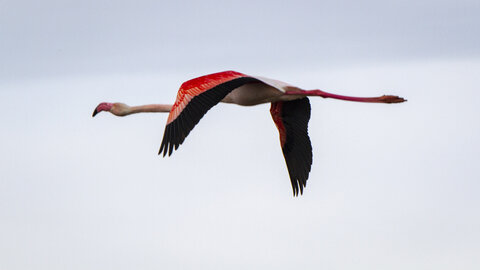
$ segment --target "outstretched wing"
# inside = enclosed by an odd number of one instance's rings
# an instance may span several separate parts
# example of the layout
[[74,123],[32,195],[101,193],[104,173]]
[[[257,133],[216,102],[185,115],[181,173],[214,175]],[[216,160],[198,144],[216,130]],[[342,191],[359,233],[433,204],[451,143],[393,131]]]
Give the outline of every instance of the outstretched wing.
[[179,145],[183,143],[186,137],[207,111],[218,103],[229,93],[233,90],[247,83],[260,82],[258,79],[235,71],[226,71],[196,78],[188,81],[182,84],[178,92],[176,100],[169,114],[162,142],[160,147],[159,154],[163,153],[163,157],[168,153],[169,157],[175,148],[175,151]]
[[271,107],[270,111],[273,119],[280,133],[280,142],[287,166],[293,190],[294,196],[298,196],[299,190],[301,195],[302,194],[311,169],[312,161],[312,148],[310,139],[308,135],[308,124],[310,117],[311,106],[307,97],[291,101],[275,102],[271,103]]

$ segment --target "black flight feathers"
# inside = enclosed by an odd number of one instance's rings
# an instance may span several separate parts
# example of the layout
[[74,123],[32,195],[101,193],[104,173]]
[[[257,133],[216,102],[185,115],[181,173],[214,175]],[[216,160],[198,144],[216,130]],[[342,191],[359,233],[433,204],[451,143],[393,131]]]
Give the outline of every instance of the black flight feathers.
[[282,149],[290,176],[294,196],[298,196],[298,193],[303,194],[303,189],[306,185],[307,180],[310,172],[313,158],[311,142],[308,133],[308,124],[310,117],[311,108],[308,97],[306,98],[283,102],[281,109],[281,119],[285,128],[286,135],[286,139]]
[[[310,118],[310,104],[308,98],[304,98],[296,100],[283,102],[281,117],[286,133],[286,141],[282,148],[290,176],[294,196],[298,196],[298,193],[302,194],[308,178],[312,162],[312,149],[310,140],[308,134],[308,122]],[[228,93],[241,86],[248,83],[260,82],[258,79],[250,77],[240,77],[218,85],[192,98],[175,120],[170,123],[166,126],[162,142],[159,151],[164,156],[168,153],[169,156],[179,147],[194,127],[207,112],[209,110],[223,99]]]
[[168,153],[169,157],[175,148],[175,151],[179,145],[183,143],[185,139],[194,127],[207,112],[209,110],[218,103],[228,94],[235,89],[247,83],[259,82],[259,80],[251,77],[240,77],[220,84],[192,98],[175,120],[170,123],[166,126],[163,139],[160,147],[159,154],[163,153],[163,157]]

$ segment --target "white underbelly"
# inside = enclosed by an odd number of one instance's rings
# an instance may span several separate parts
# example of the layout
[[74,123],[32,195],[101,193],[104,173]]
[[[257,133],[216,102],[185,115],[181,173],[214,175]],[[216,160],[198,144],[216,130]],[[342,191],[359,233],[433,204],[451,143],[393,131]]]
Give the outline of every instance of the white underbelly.
[[281,96],[284,96],[284,92],[271,86],[267,85],[263,83],[249,83],[235,89],[226,96],[222,101],[226,103],[232,103],[245,106],[250,106],[282,100]]

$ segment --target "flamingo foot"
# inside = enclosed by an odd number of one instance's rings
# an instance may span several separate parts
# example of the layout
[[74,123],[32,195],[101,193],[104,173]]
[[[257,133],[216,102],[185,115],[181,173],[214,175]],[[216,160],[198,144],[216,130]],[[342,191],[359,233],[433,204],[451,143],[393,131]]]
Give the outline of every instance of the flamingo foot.
[[378,98],[378,102],[383,103],[399,103],[406,102],[407,100],[403,98],[398,96],[388,95],[384,95]]

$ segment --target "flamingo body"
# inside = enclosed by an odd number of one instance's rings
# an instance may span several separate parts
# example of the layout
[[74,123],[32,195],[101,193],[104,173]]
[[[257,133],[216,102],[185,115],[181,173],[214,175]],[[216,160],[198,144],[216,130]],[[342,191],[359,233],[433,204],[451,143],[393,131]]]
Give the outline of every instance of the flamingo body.
[[319,90],[304,90],[280,81],[257,76],[251,76],[235,71],[226,71],[203,76],[184,82],[178,91],[176,99],[173,105],[165,105],[159,104],[131,107],[122,103],[100,103],[94,111],[93,116],[102,111],[108,111],[118,116],[122,116],[142,112],[169,112],[163,137],[158,154],[169,155],[181,145],[194,127],[207,112],[219,102],[231,103],[246,106],[250,106],[265,103],[271,103],[270,113],[279,132],[280,142],[287,166],[292,186],[294,196],[302,194],[310,172],[313,158],[311,142],[308,133],[308,124],[310,117],[311,109],[309,100],[306,96],[312,96],[362,102],[389,103],[398,103],[406,101],[398,96],[385,96],[370,98],[363,98],[343,96],[329,93]]

